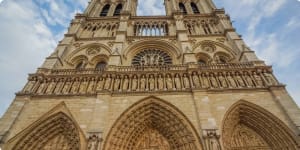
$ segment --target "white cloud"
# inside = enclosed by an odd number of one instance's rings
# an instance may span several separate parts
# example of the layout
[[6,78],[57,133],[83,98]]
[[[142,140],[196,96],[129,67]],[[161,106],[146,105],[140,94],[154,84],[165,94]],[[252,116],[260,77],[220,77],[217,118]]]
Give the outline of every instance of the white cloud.
[[162,0],[142,0],[144,1],[139,1],[138,9],[137,11],[137,15],[143,16],[156,15],[163,15],[167,14],[165,12],[165,8]]

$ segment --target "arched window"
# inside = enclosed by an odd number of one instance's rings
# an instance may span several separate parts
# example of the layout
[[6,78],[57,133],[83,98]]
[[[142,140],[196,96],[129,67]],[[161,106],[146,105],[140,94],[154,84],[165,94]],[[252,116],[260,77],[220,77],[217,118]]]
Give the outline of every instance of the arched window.
[[179,3],[179,6],[180,10],[183,14],[187,14],[187,12],[184,4],[183,3]]
[[114,12],[114,16],[119,16],[122,10],[123,6],[122,4],[118,4]]
[[109,12],[110,6],[109,4],[106,4],[103,8],[100,14],[100,16],[107,16],[108,12]]
[[98,63],[97,62],[96,69],[102,70],[106,67],[107,63],[103,61],[102,61]]
[[199,14],[200,12],[197,6],[194,2],[191,3],[191,7],[192,9],[194,14]]
[[199,65],[205,65],[206,63],[207,62],[201,59],[199,59],[198,62]]
[[80,69],[84,69],[85,67],[85,65],[83,61],[81,61],[81,62],[77,64],[75,69],[80,70]]

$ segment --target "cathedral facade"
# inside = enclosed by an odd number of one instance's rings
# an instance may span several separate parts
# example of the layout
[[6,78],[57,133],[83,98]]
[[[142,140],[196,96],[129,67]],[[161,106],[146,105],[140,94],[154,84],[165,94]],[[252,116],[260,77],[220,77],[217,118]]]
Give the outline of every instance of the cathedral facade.
[[0,121],[0,146],[5,150],[224,150],[295,150],[300,149],[300,110],[286,90],[284,85],[277,80],[272,71],[272,67],[267,65],[255,55],[254,51],[250,49],[236,32],[229,17],[223,9],[217,9],[212,0],[165,0],[166,16],[136,16],[138,0],[91,0],[84,13],[76,15],[63,39],[54,51],[36,72],[29,75],[27,83],[21,91],[17,93],[14,100]]

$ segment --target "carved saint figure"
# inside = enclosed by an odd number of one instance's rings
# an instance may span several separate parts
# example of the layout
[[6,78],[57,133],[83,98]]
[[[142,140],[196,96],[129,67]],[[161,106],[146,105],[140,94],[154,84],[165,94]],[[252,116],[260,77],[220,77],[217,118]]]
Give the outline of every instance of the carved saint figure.
[[219,73],[219,79],[221,86],[221,87],[225,88],[228,87],[227,82],[225,78],[222,73]]
[[114,91],[119,91],[120,87],[120,81],[121,83],[120,78],[121,77],[117,76],[114,82],[114,89],[113,87]]
[[264,72],[263,74],[265,78],[267,81],[268,85],[277,85],[277,82],[274,78],[272,74]]
[[263,81],[261,77],[262,76],[260,76],[255,72],[253,72],[253,76],[256,82],[257,87],[262,87],[263,85]]
[[200,86],[200,81],[198,76],[196,72],[194,72],[192,73],[193,83],[195,88],[199,88]]
[[52,94],[52,93],[54,89],[56,84],[55,79],[51,79],[46,91],[46,94]]
[[183,76],[183,80],[184,88],[188,89],[189,87],[190,89],[190,81],[187,75],[185,73]]
[[107,75],[104,87],[105,90],[110,90],[111,82],[111,77],[108,75]]
[[207,76],[203,73],[201,76],[202,80],[203,80],[203,84],[202,87],[204,88],[208,88],[210,86],[209,83]]
[[131,87],[132,91],[136,91],[138,87],[138,80],[136,75],[134,75],[132,80],[132,84]]
[[89,137],[88,142],[88,150],[99,150],[99,146],[100,142],[99,137],[95,135],[93,135]]
[[235,76],[238,83],[239,87],[245,87],[246,86],[242,78],[239,73],[236,73],[236,76]]
[[227,79],[229,83],[229,86],[234,88],[238,86],[237,85],[235,81],[232,77],[231,73],[228,73],[227,75]]
[[172,77],[168,74],[166,77],[166,86],[168,90],[174,89],[173,88],[173,84]]
[[71,82],[70,79],[66,79],[68,80],[66,81],[64,86],[62,90],[62,94],[68,94],[71,86]]
[[146,87],[146,80],[144,75],[143,74],[140,80],[140,89],[141,91],[145,91]]
[[80,86],[79,91],[80,94],[85,94],[88,86],[88,82],[86,78],[84,79],[83,80]]
[[71,88],[71,93],[74,94],[78,92],[80,84],[79,78],[76,78]]
[[129,86],[129,81],[128,76],[124,76],[122,88],[123,91],[127,91]]
[[154,75],[150,75],[149,80],[149,90],[151,91],[155,90],[155,80],[153,76]]
[[165,89],[164,88],[164,80],[161,75],[160,73],[158,76],[157,82],[158,84],[158,89],[161,90]]
[[31,80],[33,81],[29,81],[25,87],[23,91],[25,92],[23,93],[30,93],[32,90],[36,82],[35,80]]
[[244,73],[244,77],[247,83],[248,87],[253,87],[254,86],[253,81],[250,75],[246,72]]
[[43,81],[41,81],[39,87],[37,91],[37,94],[43,94],[44,92],[45,87],[46,83]]
[[93,79],[90,81],[87,89],[87,93],[93,93],[94,92],[95,84],[95,78],[91,78]]
[[104,82],[105,82],[104,78],[101,77],[98,82],[97,85],[96,90],[99,91],[103,90]]
[[59,79],[59,80],[55,88],[55,92],[54,90],[55,94],[60,94],[62,86],[63,86],[64,82],[64,80],[63,79]]
[[181,88],[181,80],[179,75],[177,74],[176,74],[174,79],[176,88],[178,90],[182,89]]
[[218,88],[218,84],[216,79],[213,74],[210,75],[210,79],[212,87],[213,88]]

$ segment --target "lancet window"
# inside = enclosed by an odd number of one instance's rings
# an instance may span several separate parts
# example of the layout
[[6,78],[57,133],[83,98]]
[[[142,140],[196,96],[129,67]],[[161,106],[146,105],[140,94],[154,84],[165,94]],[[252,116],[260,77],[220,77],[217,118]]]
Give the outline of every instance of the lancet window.
[[180,10],[183,14],[187,14],[187,11],[184,4],[183,3],[179,3],[179,8]]
[[106,4],[103,8],[100,14],[100,16],[107,16],[110,8],[110,5],[108,4]]
[[122,10],[123,6],[122,4],[118,4],[114,12],[114,16],[119,16]]
[[138,21],[140,22],[136,22],[135,25],[134,30],[135,28],[135,36],[164,36],[168,35],[168,26],[167,22],[163,21],[151,22],[153,21]]
[[153,65],[168,65],[172,64],[172,58],[165,52],[160,50],[154,49],[147,49],[140,52],[134,57],[132,61],[132,65],[138,66]]
[[194,14],[199,14],[200,12],[197,6],[193,1],[191,4],[191,7]]
[[98,62],[96,66],[96,69],[101,70],[105,69],[105,68],[107,64],[106,62],[102,61],[100,62]]

